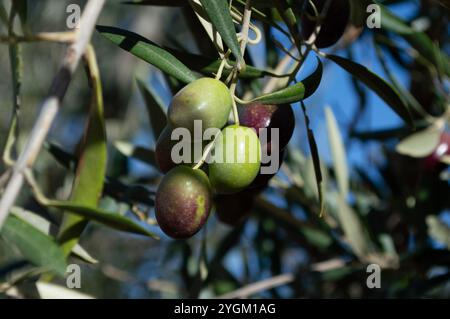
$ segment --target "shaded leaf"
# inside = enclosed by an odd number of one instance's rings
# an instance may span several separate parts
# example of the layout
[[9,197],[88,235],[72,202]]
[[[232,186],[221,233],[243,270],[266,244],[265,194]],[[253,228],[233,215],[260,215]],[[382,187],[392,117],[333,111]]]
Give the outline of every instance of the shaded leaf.
[[314,166],[315,178],[316,178],[317,190],[320,208],[319,216],[323,216],[325,205],[324,195],[323,178],[322,174],[319,154],[316,141],[313,132],[310,127],[310,122],[308,117],[306,113],[306,108],[303,102],[301,104],[305,120],[306,127],[310,150]]
[[441,70],[448,76],[450,76],[450,61],[447,54],[443,53],[439,48],[429,37],[426,33],[416,30],[411,27],[400,18],[394,14],[384,6],[378,3],[381,9],[380,12],[382,16],[381,23],[382,28],[396,33],[400,35],[408,41],[412,47],[416,49],[426,60],[437,68],[437,70]]
[[[42,203],[46,206],[69,211],[72,213],[82,217],[102,224],[115,229],[119,230],[148,236],[156,239],[160,239],[155,235],[137,222],[131,219],[116,213],[105,211],[101,209],[87,206],[82,204],[65,201],[59,201],[47,200]],[[69,231],[66,235],[70,235]]]
[[54,240],[54,239],[38,230],[23,220],[13,215],[9,215],[1,231],[0,235],[8,241],[14,244],[25,258],[37,266],[41,266],[56,273],[61,276],[64,276],[66,269],[65,257],[63,252]]
[[[19,207],[14,207],[10,210],[12,214],[21,219],[26,221],[35,228],[40,231],[46,235],[54,235],[57,231],[57,226],[53,224],[48,220],[37,214],[26,210]],[[99,262],[91,256],[84,248],[77,244],[73,249],[71,253],[75,256],[88,263],[94,264]]]
[[[106,161],[107,153],[105,123],[104,122],[103,97],[101,81],[94,50],[90,45],[86,52],[89,75],[92,87],[92,93],[90,110],[87,125],[83,139],[80,156],[78,161],[70,199],[70,201],[78,203],[87,206],[96,207],[103,190],[104,181],[106,170]],[[69,210],[63,219],[59,233],[59,237],[64,252],[67,257],[75,246],[88,221],[79,215],[72,215]]]
[[232,18],[230,12],[228,1],[224,0],[200,0],[201,3],[209,18],[211,22],[217,30],[220,35],[225,43],[229,48],[238,61],[241,61],[241,64],[245,64],[242,55],[238,41],[235,29]]
[[114,143],[115,147],[124,155],[128,157],[132,157],[152,166],[156,168],[158,168],[157,164],[156,163],[155,155],[154,151],[143,147],[137,146],[134,145],[127,142],[119,141],[118,141]]
[[442,130],[434,125],[426,129],[413,134],[402,140],[396,147],[396,151],[401,154],[413,157],[421,158],[431,154],[437,147],[439,143]]
[[149,117],[149,119],[153,133],[155,139],[157,139],[166,125],[167,121],[166,115],[164,110],[164,106],[162,101],[156,92],[150,87],[145,85],[143,81],[137,78],[137,83],[141,93],[144,99],[147,110]]
[[334,62],[362,82],[373,91],[391,107],[409,126],[413,126],[411,115],[407,106],[400,97],[397,91],[393,87],[380,77],[365,67],[357,63],[341,57],[333,55],[327,55],[326,57]]
[[328,136],[329,144],[331,152],[333,159],[334,168],[339,189],[341,196],[345,199],[347,198],[349,187],[349,175],[346,156],[346,153],[338,125],[331,108],[327,107],[326,106],[325,110],[327,125]]
[[197,79],[190,69],[169,52],[147,39],[135,33],[118,28],[105,26],[97,26],[97,31],[115,44],[139,58],[155,66],[163,72],[172,76],[185,83],[189,83]]

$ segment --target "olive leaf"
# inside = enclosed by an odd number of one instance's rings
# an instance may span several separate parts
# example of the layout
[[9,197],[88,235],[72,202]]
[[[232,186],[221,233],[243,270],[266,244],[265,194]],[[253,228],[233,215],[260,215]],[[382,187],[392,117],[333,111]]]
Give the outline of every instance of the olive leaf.
[[435,150],[439,143],[442,129],[435,125],[433,125],[426,129],[413,134],[402,140],[396,147],[396,151],[401,154],[409,156],[418,158],[425,157],[430,154]]
[[306,78],[300,82],[294,84],[278,91],[260,96],[249,101],[246,104],[257,102],[268,104],[279,104],[292,103],[300,101],[307,98],[313,94],[317,89],[321,81],[323,70],[322,64],[319,58],[317,58],[318,63],[316,68],[314,72]]
[[[83,204],[66,201],[61,201],[47,200],[43,202],[46,206],[62,210],[66,210],[81,217],[92,220],[117,230],[134,233],[147,236],[155,239],[159,239],[159,237],[148,230],[137,222],[131,219],[116,213],[107,211],[97,208],[88,206]],[[63,233],[62,240],[66,239]],[[66,234],[70,237],[70,232]]]
[[334,62],[353,76],[363,83],[373,91],[391,107],[409,126],[413,126],[412,118],[408,107],[400,97],[397,91],[393,87],[380,77],[365,67],[355,62],[335,55],[326,55],[327,58]]
[[[41,216],[33,212],[24,209],[19,207],[13,207],[11,210],[11,214],[21,219],[26,221],[35,228],[45,234],[50,236],[57,232],[57,226]],[[84,261],[88,263],[95,264],[99,262],[91,256],[84,248],[77,244],[73,249],[71,253],[74,256],[79,258]]]
[[321,170],[321,166],[319,154],[317,144],[315,139],[314,134],[310,127],[310,121],[306,113],[306,107],[302,100],[301,104],[306,126],[307,133],[309,145],[310,150],[313,162],[315,176],[316,180],[317,190],[320,208],[319,216],[323,216],[325,209],[324,191],[323,182],[323,178]]
[[347,198],[349,187],[349,176],[345,148],[342,139],[340,131],[335,117],[330,107],[326,107],[325,110],[329,143],[333,160],[334,168],[339,189],[341,195],[343,199]]
[[[77,166],[72,190],[69,201],[88,206],[96,207],[103,190],[104,181],[106,170],[106,159],[107,155],[106,142],[106,135],[103,110],[103,97],[101,81],[94,51],[92,47],[88,47],[86,60],[88,65],[89,76],[91,80],[92,87],[91,105],[86,129]],[[65,254],[68,256],[76,244],[88,221],[80,215],[72,215],[71,211],[67,211],[64,217],[59,233],[59,237]]]
[[114,27],[101,26],[97,26],[97,31],[101,34],[124,50],[129,52],[147,62],[153,65],[162,71],[172,76],[185,83],[189,83],[198,78],[190,69],[169,52],[147,39],[135,33]]
[[450,61],[447,54],[441,51],[437,45],[432,41],[426,33],[416,30],[411,27],[400,18],[394,14],[384,6],[376,1],[380,8],[380,14],[382,15],[381,24],[382,28],[396,33],[403,37],[414,48],[430,63],[435,66],[438,71],[442,70],[445,75],[450,76]]
[[214,27],[215,27],[225,43],[229,48],[238,61],[243,65],[245,65],[240,48],[232,18],[230,12],[228,1],[224,0],[200,0],[200,1],[210,20]]
[[61,276],[64,276],[66,269],[66,263],[64,254],[61,248],[57,244],[53,238],[43,233],[20,218],[14,215],[9,215],[0,233],[1,236],[6,240],[14,244],[25,258],[37,266],[41,266],[56,273]]

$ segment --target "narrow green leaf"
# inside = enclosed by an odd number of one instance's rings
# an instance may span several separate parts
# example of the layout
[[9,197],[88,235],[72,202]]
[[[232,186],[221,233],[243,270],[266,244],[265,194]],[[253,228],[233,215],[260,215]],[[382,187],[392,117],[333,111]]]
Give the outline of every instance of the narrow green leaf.
[[380,77],[365,67],[357,63],[341,57],[333,55],[327,55],[327,58],[333,61],[372,90],[390,106],[409,126],[413,126],[411,115],[407,106],[400,97],[397,91],[393,87]]
[[7,219],[0,234],[3,237],[8,241],[14,244],[25,258],[37,266],[41,266],[56,273],[61,276],[64,276],[66,269],[65,257],[61,249],[51,237],[46,235],[21,219],[11,214]]
[[157,93],[150,87],[145,85],[143,81],[137,78],[137,83],[140,91],[144,99],[149,117],[149,119],[153,133],[155,139],[157,139],[166,125],[167,121],[163,103]]
[[[47,235],[51,236],[57,233],[57,226],[52,223],[48,220],[37,214],[19,207],[13,207],[11,210],[11,214],[25,221],[41,232]],[[84,248],[77,244],[72,251],[72,255],[79,258],[85,262],[93,264],[98,263]]]
[[305,99],[312,95],[317,89],[321,81],[323,70],[321,61],[317,59],[318,62],[316,70],[310,75],[302,81],[288,87],[272,93],[266,94],[251,100],[247,103],[259,102],[269,104],[277,104],[292,103],[300,101]]
[[[94,51],[90,46],[87,51],[87,61],[89,68],[89,75],[93,86],[90,112],[80,156],[78,162],[70,200],[71,201],[87,206],[96,207],[103,190],[104,181],[106,170],[106,159],[107,155],[106,136],[103,109],[102,85]],[[64,217],[59,236],[64,251],[67,257],[75,246],[88,221],[78,215],[71,215],[69,210]]]
[[339,189],[341,195],[344,200],[347,198],[349,187],[349,176],[345,149],[344,145],[338,125],[331,108],[327,107],[326,106],[325,110],[327,125],[328,136],[329,144],[333,158],[334,168]]
[[[60,201],[48,200],[43,203],[49,207],[65,210],[89,220],[95,221],[115,229],[119,230],[148,236],[155,239],[160,239],[156,235],[149,231],[138,223],[131,219],[116,213],[105,211],[101,209],[84,205],[84,204],[66,201]],[[65,234],[70,235],[70,230]],[[63,237],[62,239],[67,239]]]
[[359,218],[357,214],[345,201],[339,194],[336,199],[337,199],[337,212],[338,218],[346,239],[348,243],[352,249],[355,255],[362,259],[370,253],[372,252],[371,242],[366,232],[364,227]]
[[218,32],[237,60],[244,64],[242,55],[236,33],[232,18],[230,12],[228,1],[224,0],[199,0],[205,10],[211,22]]
[[197,79],[196,75],[185,65],[170,53],[164,49],[147,39],[135,33],[125,30],[113,27],[101,26],[97,26],[97,31],[115,44],[139,58],[155,66],[163,72],[172,76],[185,83],[189,83]]
[[[221,62],[220,60],[207,57],[200,55],[184,52],[178,51],[174,49],[168,48],[163,48],[172,54],[192,70],[206,75],[216,74],[219,68]],[[246,65],[246,68],[239,73],[239,78],[246,78],[250,79],[255,78],[260,78],[265,76],[278,77],[282,77],[282,75],[278,75],[270,71],[262,70],[250,65]],[[222,76],[226,77],[230,74],[231,70],[229,69],[224,69]],[[234,66],[236,62],[234,61],[227,61],[232,66]]]
[[442,129],[441,129],[435,125],[433,125],[426,129],[413,134],[402,140],[396,147],[396,151],[401,154],[413,157],[420,158],[425,157],[433,152],[437,147],[439,143],[441,134],[442,134]]
[[320,213],[318,214],[322,217],[325,209],[324,191],[323,182],[323,178],[321,170],[321,166],[319,154],[317,144],[313,132],[310,127],[310,122],[308,117],[306,113],[306,105],[302,102],[301,104],[305,120],[310,150],[313,161],[316,181],[317,186],[317,190],[320,208]]

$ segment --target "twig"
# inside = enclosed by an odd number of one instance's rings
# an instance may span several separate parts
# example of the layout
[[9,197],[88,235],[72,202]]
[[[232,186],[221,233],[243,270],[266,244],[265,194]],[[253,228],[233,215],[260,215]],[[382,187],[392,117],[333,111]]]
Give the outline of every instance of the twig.
[[37,157],[55,117],[60,107],[61,102],[66,92],[74,72],[89,42],[95,26],[98,17],[106,0],[90,0],[86,5],[85,9],[81,18],[75,42],[69,46],[63,61],[63,64],[55,78],[47,98],[43,102],[40,114],[31,132],[25,147],[13,169],[13,173],[11,178],[0,201],[0,229],[9,213],[9,210],[14,203],[23,184],[24,180],[24,172],[27,168],[31,167]]
[[0,35],[0,43],[15,44],[21,42],[39,42],[46,41],[51,42],[66,43],[70,43],[75,41],[77,36],[76,32],[70,31],[65,32],[44,32],[36,34],[20,36],[18,35]]
[[218,297],[220,299],[227,299],[246,298],[257,293],[271,289],[288,284],[294,281],[295,278],[293,274],[284,274],[277,276],[264,280],[254,283],[248,285],[236,290]]

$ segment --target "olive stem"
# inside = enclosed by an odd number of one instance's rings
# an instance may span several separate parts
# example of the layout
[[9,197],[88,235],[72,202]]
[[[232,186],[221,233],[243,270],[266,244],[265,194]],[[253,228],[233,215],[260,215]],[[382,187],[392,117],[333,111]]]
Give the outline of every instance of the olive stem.
[[[313,9],[317,17],[317,21],[316,26],[314,32],[310,36],[304,43],[306,47],[304,54],[299,48],[299,53],[301,57],[299,60],[297,60],[291,71],[288,80],[287,79],[288,84],[293,80],[307,58],[310,52],[313,50],[322,56],[318,51],[314,44],[321,29],[323,19],[326,15],[331,4],[331,0],[327,0],[323,9],[321,13],[319,14],[313,3]],[[284,78],[271,78],[266,84],[263,90],[263,93],[270,93],[278,88],[280,81]],[[289,54],[285,54],[287,55],[281,60],[276,68],[275,73],[280,74],[288,67],[291,61],[291,58]]]
[[66,32],[44,32],[31,35],[26,35],[22,36],[16,35],[0,35],[0,43],[16,44],[22,42],[40,42],[45,41],[49,42],[66,43],[70,43],[74,41],[76,37],[76,33],[72,31],[68,31]]
[[200,159],[198,163],[193,167],[194,170],[198,169],[203,165],[212,149],[214,145],[215,141],[217,137],[221,132],[219,132],[214,136],[214,140],[211,142],[206,146],[201,158]]

